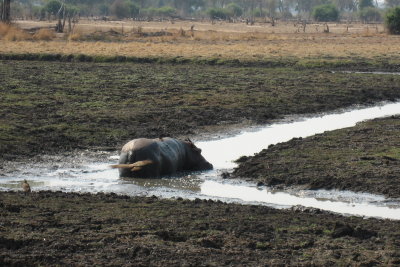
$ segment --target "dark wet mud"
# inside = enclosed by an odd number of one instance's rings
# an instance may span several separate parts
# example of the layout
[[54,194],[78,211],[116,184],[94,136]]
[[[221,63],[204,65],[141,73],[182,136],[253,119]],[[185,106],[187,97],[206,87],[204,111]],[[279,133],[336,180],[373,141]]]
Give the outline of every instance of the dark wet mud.
[[290,210],[278,210],[266,207],[238,205],[202,200],[189,201],[180,199],[170,200],[99,194],[84,194],[53,192],[35,192],[27,195],[17,192],[0,192],[0,266],[72,266],[224,266],[229,265],[240,266],[290,265],[311,266],[357,265],[364,266],[400,264],[400,222],[396,221],[345,217],[311,209],[294,208]]
[[34,157],[39,154],[51,154],[78,149],[99,149],[114,150],[122,146],[126,141],[139,137],[155,137],[166,136],[179,137],[192,136],[239,124],[257,124],[266,123],[290,114],[306,114],[329,111],[357,104],[370,104],[379,101],[400,99],[400,75],[379,75],[363,73],[354,73],[332,72],[331,66],[315,68],[289,67],[275,68],[235,66],[224,65],[218,66],[195,64],[161,64],[24,61],[2,60],[0,64],[0,161]]
[[311,189],[336,189],[381,194],[393,198],[400,198],[400,116],[393,116],[388,118],[378,119],[360,123],[354,127],[332,131],[302,139],[292,139],[291,141],[271,146],[252,157],[241,158],[239,166],[232,172],[232,177],[239,177],[248,179],[271,186],[279,187],[296,185]]

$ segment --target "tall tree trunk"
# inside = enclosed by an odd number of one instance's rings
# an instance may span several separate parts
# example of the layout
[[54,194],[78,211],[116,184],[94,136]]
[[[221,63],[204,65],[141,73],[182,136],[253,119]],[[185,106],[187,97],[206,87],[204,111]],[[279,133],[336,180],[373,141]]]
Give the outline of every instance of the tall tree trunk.
[[10,10],[10,6],[11,0],[6,0],[5,7],[5,16],[4,20],[6,23],[10,23],[11,21]]
[[0,3],[0,21],[3,21],[3,12],[4,0],[2,0]]
[[10,4],[11,0],[3,0],[2,3],[1,7],[1,11],[0,20],[5,23],[9,23],[11,22],[10,11]]
[[63,19],[62,28],[62,32],[64,32],[65,25],[66,19],[66,9],[64,5],[63,14]]

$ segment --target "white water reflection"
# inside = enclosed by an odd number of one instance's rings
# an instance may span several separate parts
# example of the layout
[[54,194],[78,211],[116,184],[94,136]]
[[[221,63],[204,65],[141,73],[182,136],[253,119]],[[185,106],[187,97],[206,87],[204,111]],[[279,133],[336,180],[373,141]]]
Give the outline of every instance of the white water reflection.
[[345,112],[337,114],[333,114],[316,117],[308,118],[301,121],[297,121],[286,123],[279,123],[269,126],[240,134],[236,136],[218,140],[201,142],[195,144],[202,149],[202,153],[206,159],[212,163],[216,169],[225,168],[231,168],[235,167],[234,160],[244,155],[250,156],[258,152],[272,144],[288,141],[293,138],[298,137],[305,137],[331,130],[354,126],[358,122],[370,119],[398,114],[400,114],[400,103],[395,103]]
[[236,165],[232,161],[244,155],[252,155],[273,144],[287,141],[295,137],[305,137],[326,131],[353,126],[358,122],[369,119],[400,114],[400,102],[338,113],[279,123],[264,127],[253,128],[238,135],[217,140],[197,142],[196,145],[201,148],[206,159],[214,165],[215,170],[201,173],[194,173],[178,177],[158,179],[119,179],[117,170],[107,167],[117,161],[118,157],[117,153],[100,152],[96,155],[81,155],[73,159],[61,158],[56,160],[49,158],[39,166],[27,163],[21,164],[21,168],[4,173],[0,173],[0,190],[20,190],[22,180],[27,179],[33,190],[61,190],[67,192],[111,192],[123,194],[149,196],[154,195],[167,198],[174,197],[212,199],[235,203],[265,205],[281,208],[299,205],[348,214],[396,219],[400,219],[400,202],[396,201],[389,202],[381,196],[348,192],[320,190],[316,191],[306,190],[296,190],[281,192],[273,192],[266,188],[259,189],[253,185],[237,181],[231,181],[223,180],[220,176],[221,172],[229,170]]
[[[368,74],[385,75],[400,75],[400,72],[383,72],[379,71],[371,72],[364,71],[366,72],[360,71],[342,71],[342,73],[347,73],[352,74],[350,73],[361,74]],[[334,73],[336,72],[331,72]]]
[[[384,197],[375,196],[368,194],[356,194],[352,192],[336,192],[340,195],[348,194],[348,196],[342,196],[342,200],[338,202],[338,196],[331,197],[333,192],[324,190],[327,195],[322,198],[317,198],[310,196],[304,196],[292,195],[285,192],[272,192],[267,189],[261,189],[244,185],[238,185],[226,184],[213,181],[205,181],[202,185],[202,193],[211,196],[223,197],[227,199],[243,201],[257,204],[260,203],[274,203],[274,205],[282,207],[289,207],[299,205],[346,214],[371,217],[379,217],[393,219],[400,219],[400,205],[394,204],[390,206],[386,206],[378,203],[384,201]],[[310,192],[306,190],[302,192],[306,194]],[[360,201],[362,200],[369,200],[367,201]]]

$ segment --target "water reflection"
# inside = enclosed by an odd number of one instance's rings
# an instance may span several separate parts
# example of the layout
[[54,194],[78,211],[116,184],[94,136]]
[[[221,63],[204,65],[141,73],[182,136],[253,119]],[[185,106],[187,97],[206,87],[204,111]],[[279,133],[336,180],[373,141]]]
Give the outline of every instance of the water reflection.
[[[350,74],[354,73],[355,74],[369,74],[386,75],[400,75],[400,72],[381,72],[377,71],[373,72],[369,72],[365,71],[366,72],[360,71],[342,71],[342,73],[346,73]],[[334,71],[333,73],[335,73]]]
[[315,198],[313,197],[292,195],[285,192],[273,192],[267,189],[261,189],[244,185],[237,185],[220,183],[212,181],[205,181],[202,185],[202,193],[211,196],[220,197],[241,203],[243,201],[256,204],[273,203],[275,207],[289,207],[299,205],[341,213],[361,216],[378,217],[393,219],[400,219],[400,204],[389,206],[382,205],[377,204],[382,197],[365,194],[356,194],[348,191],[348,195],[354,195],[352,199],[342,200],[338,201],[338,197],[329,198],[327,195],[322,198]]
[[119,179],[117,170],[108,168],[110,164],[114,164],[118,159],[117,153],[100,152],[96,155],[83,153],[76,158],[48,159],[39,165],[24,163],[22,168],[3,174],[0,179],[0,190],[21,190],[21,180],[27,179],[33,190],[61,190],[67,192],[111,192],[129,195],[149,196],[154,195],[167,198],[180,197],[189,199],[200,198],[212,198],[228,202],[261,204],[276,207],[289,207],[295,205],[299,205],[355,215],[400,219],[400,203],[396,201],[387,201],[384,197],[367,194],[359,194],[348,192],[321,190],[317,191],[303,190],[291,190],[283,192],[275,192],[265,188],[258,188],[253,185],[237,181],[228,181],[221,178],[221,172],[232,169],[235,165],[234,160],[244,155],[252,155],[273,144],[287,141],[295,137],[305,137],[331,130],[353,126],[358,122],[374,118],[400,114],[400,102],[344,112],[337,114],[329,114],[274,124],[269,126],[249,129],[238,135],[217,140],[197,142],[196,145],[202,149],[204,157],[214,166],[216,170],[160,179]]
[[307,118],[300,121],[295,121],[287,123],[278,123],[266,127],[253,129],[252,131],[244,132],[236,136],[212,141],[197,142],[196,145],[202,149],[202,153],[207,160],[213,164],[216,169],[227,168],[231,168],[235,167],[234,160],[244,155],[251,156],[272,144],[288,141],[293,138],[298,137],[305,137],[332,130],[353,126],[359,122],[370,119],[398,114],[400,114],[400,103],[394,103],[373,107],[350,111],[337,114],[330,114],[322,116]]

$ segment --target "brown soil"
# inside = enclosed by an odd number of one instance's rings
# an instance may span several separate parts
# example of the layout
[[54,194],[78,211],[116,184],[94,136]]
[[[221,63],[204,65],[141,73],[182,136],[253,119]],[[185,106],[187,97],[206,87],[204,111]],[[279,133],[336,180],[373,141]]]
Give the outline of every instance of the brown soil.
[[96,195],[54,192],[36,192],[26,195],[16,192],[1,192],[0,197],[0,265],[5,266],[78,266],[224,266],[228,265],[240,266],[291,265],[307,266],[314,265],[322,266],[347,265],[367,266],[400,264],[400,222],[396,221],[345,217],[310,209],[278,210],[261,206],[246,206],[199,200],[160,200],[156,198],[142,198],[100,194]]

